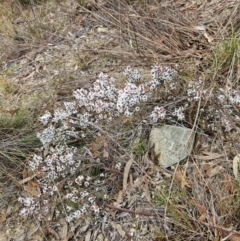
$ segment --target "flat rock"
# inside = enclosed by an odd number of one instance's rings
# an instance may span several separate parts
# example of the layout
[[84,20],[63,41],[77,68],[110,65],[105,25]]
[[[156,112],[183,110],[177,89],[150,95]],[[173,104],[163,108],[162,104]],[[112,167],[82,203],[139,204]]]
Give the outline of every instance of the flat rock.
[[153,128],[150,134],[149,147],[153,151],[155,158],[158,162],[159,165],[166,168],[173,165],[186,158],[190,153],[192,149],[194,142],[195,136],[195,132],[188,128],[175,126],[166,125],[160,128]]

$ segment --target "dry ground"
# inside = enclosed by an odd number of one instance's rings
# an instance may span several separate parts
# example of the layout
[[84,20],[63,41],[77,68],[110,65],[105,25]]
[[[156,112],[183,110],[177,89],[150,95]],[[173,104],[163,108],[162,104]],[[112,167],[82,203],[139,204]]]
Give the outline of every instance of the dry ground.
[[[62,1],[46,0],[39,3],[32,1],[1,1],[0,6],[0,146],[1,173],[0,184],[0,240],[148,240],[160,241],[165,240],[240,240],[239,221],[240,215],[239,198],[238,161],[233,168],[233,160],[240,152],[240,109],[239,102],[231,106],[221,103],[217,98],[220,94],[226,95],[231,88],[240,96],[239,82],[240,76],[240,4],[238,0],[186,1],[182,0],[172,1],[148,0],[136,1],[76,1],[70,0]],[[157,104],[168,105],[169,112],[181,104],[186,95],[188,82],[202,79],[207,93],[206,98],[192,103],[186,110],[186,120],[173,123],[191,128],[198,133],[194,149],[191,156],[173,169],[164,169],[157,166],[149,156],[147,146],[151,124],[143,124],[139,118],[117,120],[105,128],[100,136],[93,136],[84,143],[95,159],[104,157],[106,144],[110,149],[105,163],[85,165],[86,172],[92,172],[93,168],[98,168],[107,175],[106,180],[102,185],[97,199],[101,215],[97,218],[89,213],[82,219],[68,224],[64,218],[56,218],[53,213],[50,220],[39,222],[36,216],[23,217],[18,214],[22,206],[18,201],[19,195],[34,195],[34,189],[37,185],[34,179],[22,182],[32,174],[29,170],[28,162],[40,144],[34,134],[42,128],[36,119],[47,110],[52,111],[56,108],[62,106],[63,101],[71,100],[73,90],[84,87],[89,88],[100,72],[116,77],[118,86],[122,86],[124,81],[123,70],[129,65],[139,70],[144,79],[149,78],[149,71],[154,62],[174,67],[178,64],[179,80],[179,91],[163,98],[155,97],[143,109],[142,120],[149,114],[149,109]],[[222,121],[227,116],[231,131],[227,130]],[[119,171],[114,167],[119,161],[124,167]],[[215,110],[219,110],[221,116],[217,117]],[[56,199],[52,211],[58,204]],[[89,191],[94,191],[90,185]],[[107,193],[107,199],[102,198]]]

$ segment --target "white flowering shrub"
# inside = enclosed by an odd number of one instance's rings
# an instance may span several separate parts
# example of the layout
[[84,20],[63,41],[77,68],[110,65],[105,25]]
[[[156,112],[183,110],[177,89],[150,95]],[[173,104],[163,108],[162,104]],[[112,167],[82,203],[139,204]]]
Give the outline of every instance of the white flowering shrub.
[[[100,193],[99,191],[105,183],[106,176],[101,172],[96,175],[91,175],[86,166],[89,164],[90,160],[81,154],[84,149],[84,145],[82,141],[87,135],[89,129],[93,130],[97,125],[104,129],[104,125],[111,125],[112,121],[121,116],[130,117],[139,113],[144,102],[149,101],[155,96],[164,102],[168,96],[172,96],[171,100],[174,104],[175,97],[174,93],[179,87],[177,71],[172,68],[155,65],[151,71],[151,76],[149,80],[143,80],[137,70],[132,70],[129,66],[125,69],[124,74],[126,78],[126,82],[124,88],[118,88],[116,84],[116,80],[102,73],[89,89],[82,88],[74,91],[73,95],[76,100],[63,103],[63,108],[56,109],[53,113],[47,112],[38,119],[46,129],[36,134],[42,144],[39,154],[34,154],[32,158],[28,163],[32,171],[38,174],[35,178],[40,190],[38,194],[33,197],[20,197],[19,200],[23,205],[20,215],[38,214],[38,218],[47,220],[51,207],[55,202],[54,217],[64,216],[69,223],[90,213],[98,216],[100,209],[96,200]],[[228,132],[232,128],[228,118],[221,111],[206,105],[207,100],[216,98],[226,109],[233,111],[228,113],[232,116],[237,114],[233,107],[240,104],[240,95],[238,90],[231,90],[227,93],[218,94],[217,97],[204,88],[204,82],[200,79],[197,81],[190,82],[186,91],[184,100],[186,104],[172,107],[168,109],[164,105],[158,106],[154,106],[152,112],[148,114],[148,123],[153,124],[160,120],[168,119],[182,122],[185,121],[185,113],[189,107],[188,103],[194,106],[194,102],[202,101],[208,108],[201,107],[201,113],[205,113],[206,119],[210,128],[214,129],[212,118],[219,120]],[[118,163],[113,167],[120,172],[122,168],[121,163]],[[92,156],[92,162],[98,165],[99,161]],[[107,198],[107,193],[102,192],[102,199]],[[83,144],[75,145],[71,145],[76,141]]]
[[[90,176],[83,172],[84,167],[89,161],[79,157],[82,146],[76,147],[69,144],[73,140],[77,140],[81,141],[87,134],[89,128],[93,128],[97,126],[104,126],[120,116],[130,117],[140,112],[141,104],[149,100],[153,94],[159,91],[159,87],[167,83],[171,83],[177,74],[175,70],[169,67],[163,67],[159,65],[155,65],[151,71],[151,79],[143,82],[138,71],[127,67],[124,72],[126,78],[126,82],[124,88],[117,88],[115,79],[101,73],[91,88],[87,89],[84,88],[74,91],[73,95],[75,100],[71,102],[63,102],[64,107],[56,109],[52,114],[48,111],[38,119],[46,129],[36,134],[43,146],[40,151],[41,154],[34,154],[29,163],[31,170],[38,174],[35,180],[40,188],[39,194],[34,197],[20,197],[19,201],[24,205],[20,215],[38,214],[38,218],[47,220],[50,210],[55,198],[59,199],[58,204],[55,208],[55,217],[61,216],[65,216],[66,220],[70,222],[91,212],[98,216],[100,210],[95,200],[100,187],[104,182],[104,174],[102,173],[96,177]],[[164,119],[166,115],[166,111],[164,107],[155,107],[149,118],[151,123]],[[121,163],[116,163],[115,168],[120,171],[121,169]],[[103,192],[103,198],[108,195]]]

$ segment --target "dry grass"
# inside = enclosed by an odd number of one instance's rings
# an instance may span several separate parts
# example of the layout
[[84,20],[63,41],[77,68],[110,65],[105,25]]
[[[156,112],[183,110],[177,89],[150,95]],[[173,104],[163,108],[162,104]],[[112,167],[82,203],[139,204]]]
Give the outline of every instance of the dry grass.
[[[105,223],[100,220],[80,224],[89,228],[80,235],[86,237],[90,235],[92,240],[105,237],[108,241],[115,235],[116,240],[130,240],[130,232],[134,233],[132,240],[200,240],[226,240],[235,241],[240,239],[239,217],[240,213],[238,202],[240,193],[239,181],[233,177],[232,162],[235,155],[239,154],[240,146],[239,132],[240,122],[235,116],[239,116],[239,104],[230,108],[210,96],[225,95],[230,88],[239,91],[240,61],[240,6],[239,1],[174,1],[101,1],[97,4],[92,1],[60,1],[47,0],[40,4],[32,3],[24,6],[17,2],[6,1],[0,4],[0,46],[1,54],[0,105],[1,109],[0,116],[0,154],[1,164],[0,171],[5,180],[0,187],[2,191],[1,201],[3,213],[7,208],[9,201],[14,207],[19,192],[24,188],[17,185],[23,176],[22,171],[26,168],[27,160],[39,144],[34,136],[39,127],[35,119],[46,110],[52,110],[60,105],[63,100],[70,99],[72,90],[87,85],[92,82],[100,71],[115,75],[121,79],[121,72],[126,65],[130,65],[144,72],[155,62],[174,66],[178,63],[180,90],[176,95],[178,100],[186,96],[186,89],[189,81],[196,81],[201,77],[208,95],[206,99],[191,105],[186,111],[186,121],[177,124],[193,128],[198,134],[192,155],[173,170],[164,170],[148,160],[147,147],[148,136],[151,126],[141,125],[139,119],[130,119],[118,120],[104,129],[99,128],[102,137],[89,138],[89,143],[84,143],[95,157],[104,155],[103,151],[107,142],[110,154],[102,166],[91,164],[85,166],[85,171],[93,176],[103,170],[108,173],[108,177],[98,196],[103,212],[102,218]],[[156,104],[169,105],[169,112],[182,103],[176,101],[173,96],[160,97],[156,96],[142,114],[142,118],[147,115],[148,109]],[[117,171],[115,167],[119,161],[124,167],[129,161],[133,153],[135,157],[128,175],[128,188],[123,193],[124,171]],[[233,128],[229,133],[222,127],[221,120],[214,116],[215,111],[207,118],[211,111],[218,109],[222,118],[228,116]],[[57,235],[47,226],[41,226],[45,241]],[[8,211],[7,217],[0,222],[1,230],[7,221],[17,216],[16,211]],[[211,122],[216,125],[215,131],[208,127]],[[105,200],[101,197],[103,193],[108,194],[109,199]],[[125,237],[121,239],[121,228],[126,232]],[[66,240],[83,240],[75,236]],[[121,225],[115,227],[113,222]]]

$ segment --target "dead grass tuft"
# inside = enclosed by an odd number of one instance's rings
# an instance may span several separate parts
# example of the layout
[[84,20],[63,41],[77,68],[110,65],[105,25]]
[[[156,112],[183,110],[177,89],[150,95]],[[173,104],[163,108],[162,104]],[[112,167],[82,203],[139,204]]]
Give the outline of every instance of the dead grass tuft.
[[[108,34],[113,37],[118,36],[119,41],[122,45],[122,48],[126,49],[143,61],[167,61],[172,62],[181,58],[181,62],[185,58],[203,59],[207,56],[213,45],[232,28],[238,29],[238,2],[233,0],[230,4],[225,1],[221,1],[216,4],[209,2],[202,3],[201,1],[190,4],[183,1],[160,1],[155,1],[151,3],[144,1],[136,1],[130,2],[126,1],[122,1],[116,4],[116,1],[103,1],[103,3],[98,5],[97,11],[92,13],[91,18],[86,18],[84,22],[87,26],[98,26],[100,25],[110,27],[115,29],[114,35]],[[121,54],[125,57],[125,51]],[[231,22],[229,18],[230,13]]]

